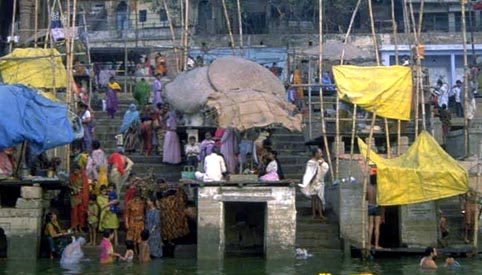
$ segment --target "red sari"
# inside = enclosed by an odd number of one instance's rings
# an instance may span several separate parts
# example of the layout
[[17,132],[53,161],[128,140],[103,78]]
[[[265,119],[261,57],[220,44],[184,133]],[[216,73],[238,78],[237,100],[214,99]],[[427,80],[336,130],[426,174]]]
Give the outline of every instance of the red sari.
[[86,174],[84,170],[82,170],[81,173],[72,173],[69,180],[69,185],[72,191],[71,200],[71,214],[70,212],[71,220],[71,228],[74,228],[78,226],[84,227],[86,222],[88,205],[89,197],[89,190],[88,179]]

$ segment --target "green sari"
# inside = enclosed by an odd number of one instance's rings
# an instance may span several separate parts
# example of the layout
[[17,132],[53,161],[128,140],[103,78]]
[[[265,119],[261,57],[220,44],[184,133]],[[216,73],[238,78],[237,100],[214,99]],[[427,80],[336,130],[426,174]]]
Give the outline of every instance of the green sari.
[[117,215],[114,213],[110,212],[109,207],[105,207],[108,203],[109,202],[107,196],[99,195],[97,198],[97,202],[101,210],[99,222],[99,231],[104,231],[104,229],[118,229],[119,227],[119,221]]

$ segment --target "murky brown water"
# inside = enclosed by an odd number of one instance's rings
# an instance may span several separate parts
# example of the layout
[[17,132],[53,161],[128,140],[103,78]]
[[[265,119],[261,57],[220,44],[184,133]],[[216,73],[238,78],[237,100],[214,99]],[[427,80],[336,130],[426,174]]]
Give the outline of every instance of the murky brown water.
[[[196,274],[200,275],[223,274],[247,274],[251,275],[262,274],[280,275],[285,274],[318,274],[324,272],[328,272],[334,275],[358,274],[362,272],[371,272],[375,274],[394,275],[435,274],[439,275],[448,274],[482,274],[482,261],[478,258],[465,258],[457,259],[462,267],[451,269],[440,267],[435,271],[422,270],[418,267],[419,257],[409,257],[393,259],[375,259],[367,262],[343,256],[337,252],[327,254],[315,255],[305,260],[281,261],[269,261],[262,258],[229,258],[222,261],[198,261],[194,259],[159,259],[147,264],[131,263],[119,263],[104,265],[100,265],[97,259],[86,260],[78,265],[69,267],[61,267],[57,260],[42,259],[32,262],[9,260],[0,261],[0,274],[18,275],[31,274]],[[441,266],[444,259],[440,258],[436,261]]]

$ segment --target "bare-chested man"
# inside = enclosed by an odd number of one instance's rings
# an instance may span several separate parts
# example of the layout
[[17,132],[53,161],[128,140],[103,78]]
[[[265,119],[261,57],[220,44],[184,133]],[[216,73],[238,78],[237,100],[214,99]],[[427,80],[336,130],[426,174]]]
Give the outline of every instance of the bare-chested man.
[[369,231],[369,245],[372,245],[373,232],[375,236],[375,249],[383,249],[379,245],[379,241],[381,218],[382,210],[380,206],[378,206],[376,198],[377,194],[376,177],[376,169],[372,169],[370,172],[370,183],[367,188],[366,199],[368,202]]

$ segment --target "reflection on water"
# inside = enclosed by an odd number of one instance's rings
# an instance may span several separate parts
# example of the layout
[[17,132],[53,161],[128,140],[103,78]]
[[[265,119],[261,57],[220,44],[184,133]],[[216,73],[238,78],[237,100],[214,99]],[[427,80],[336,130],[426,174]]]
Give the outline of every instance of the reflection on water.
[[247,274],[251,275],[262,274],[272,275],[291,274],[317,274],[324,272],[339,275],[358,274],[362,272],[370,272],[381,275],[415,275],[420,274],[425,275],[482,274],[482,261],[475,258],[467,258],[457,259],[463,267],[452,269],[442,267],[443,258],[438,259],[439,269],[435,271],[419,270],[419,258],[411,257],[396,259],[377,259],[367,262],[343,256],[337,252],[333,254],[316,255],[305,260],[281,261],[268,261],[262,258],[229,258],[222,261],[197,261],[193,259],[159,259],[147,264],[129,263],[121,263],[101,265],[94,259],[90,261],[83,261],[78,265],[61,267],[58,261],[52,261],[47,258],[32,262],[9,260],[0,261],[0,274],[18,275],[37,274],[139,274],[185,274],[208,275],[220,274],[224,275],[235,274]]

